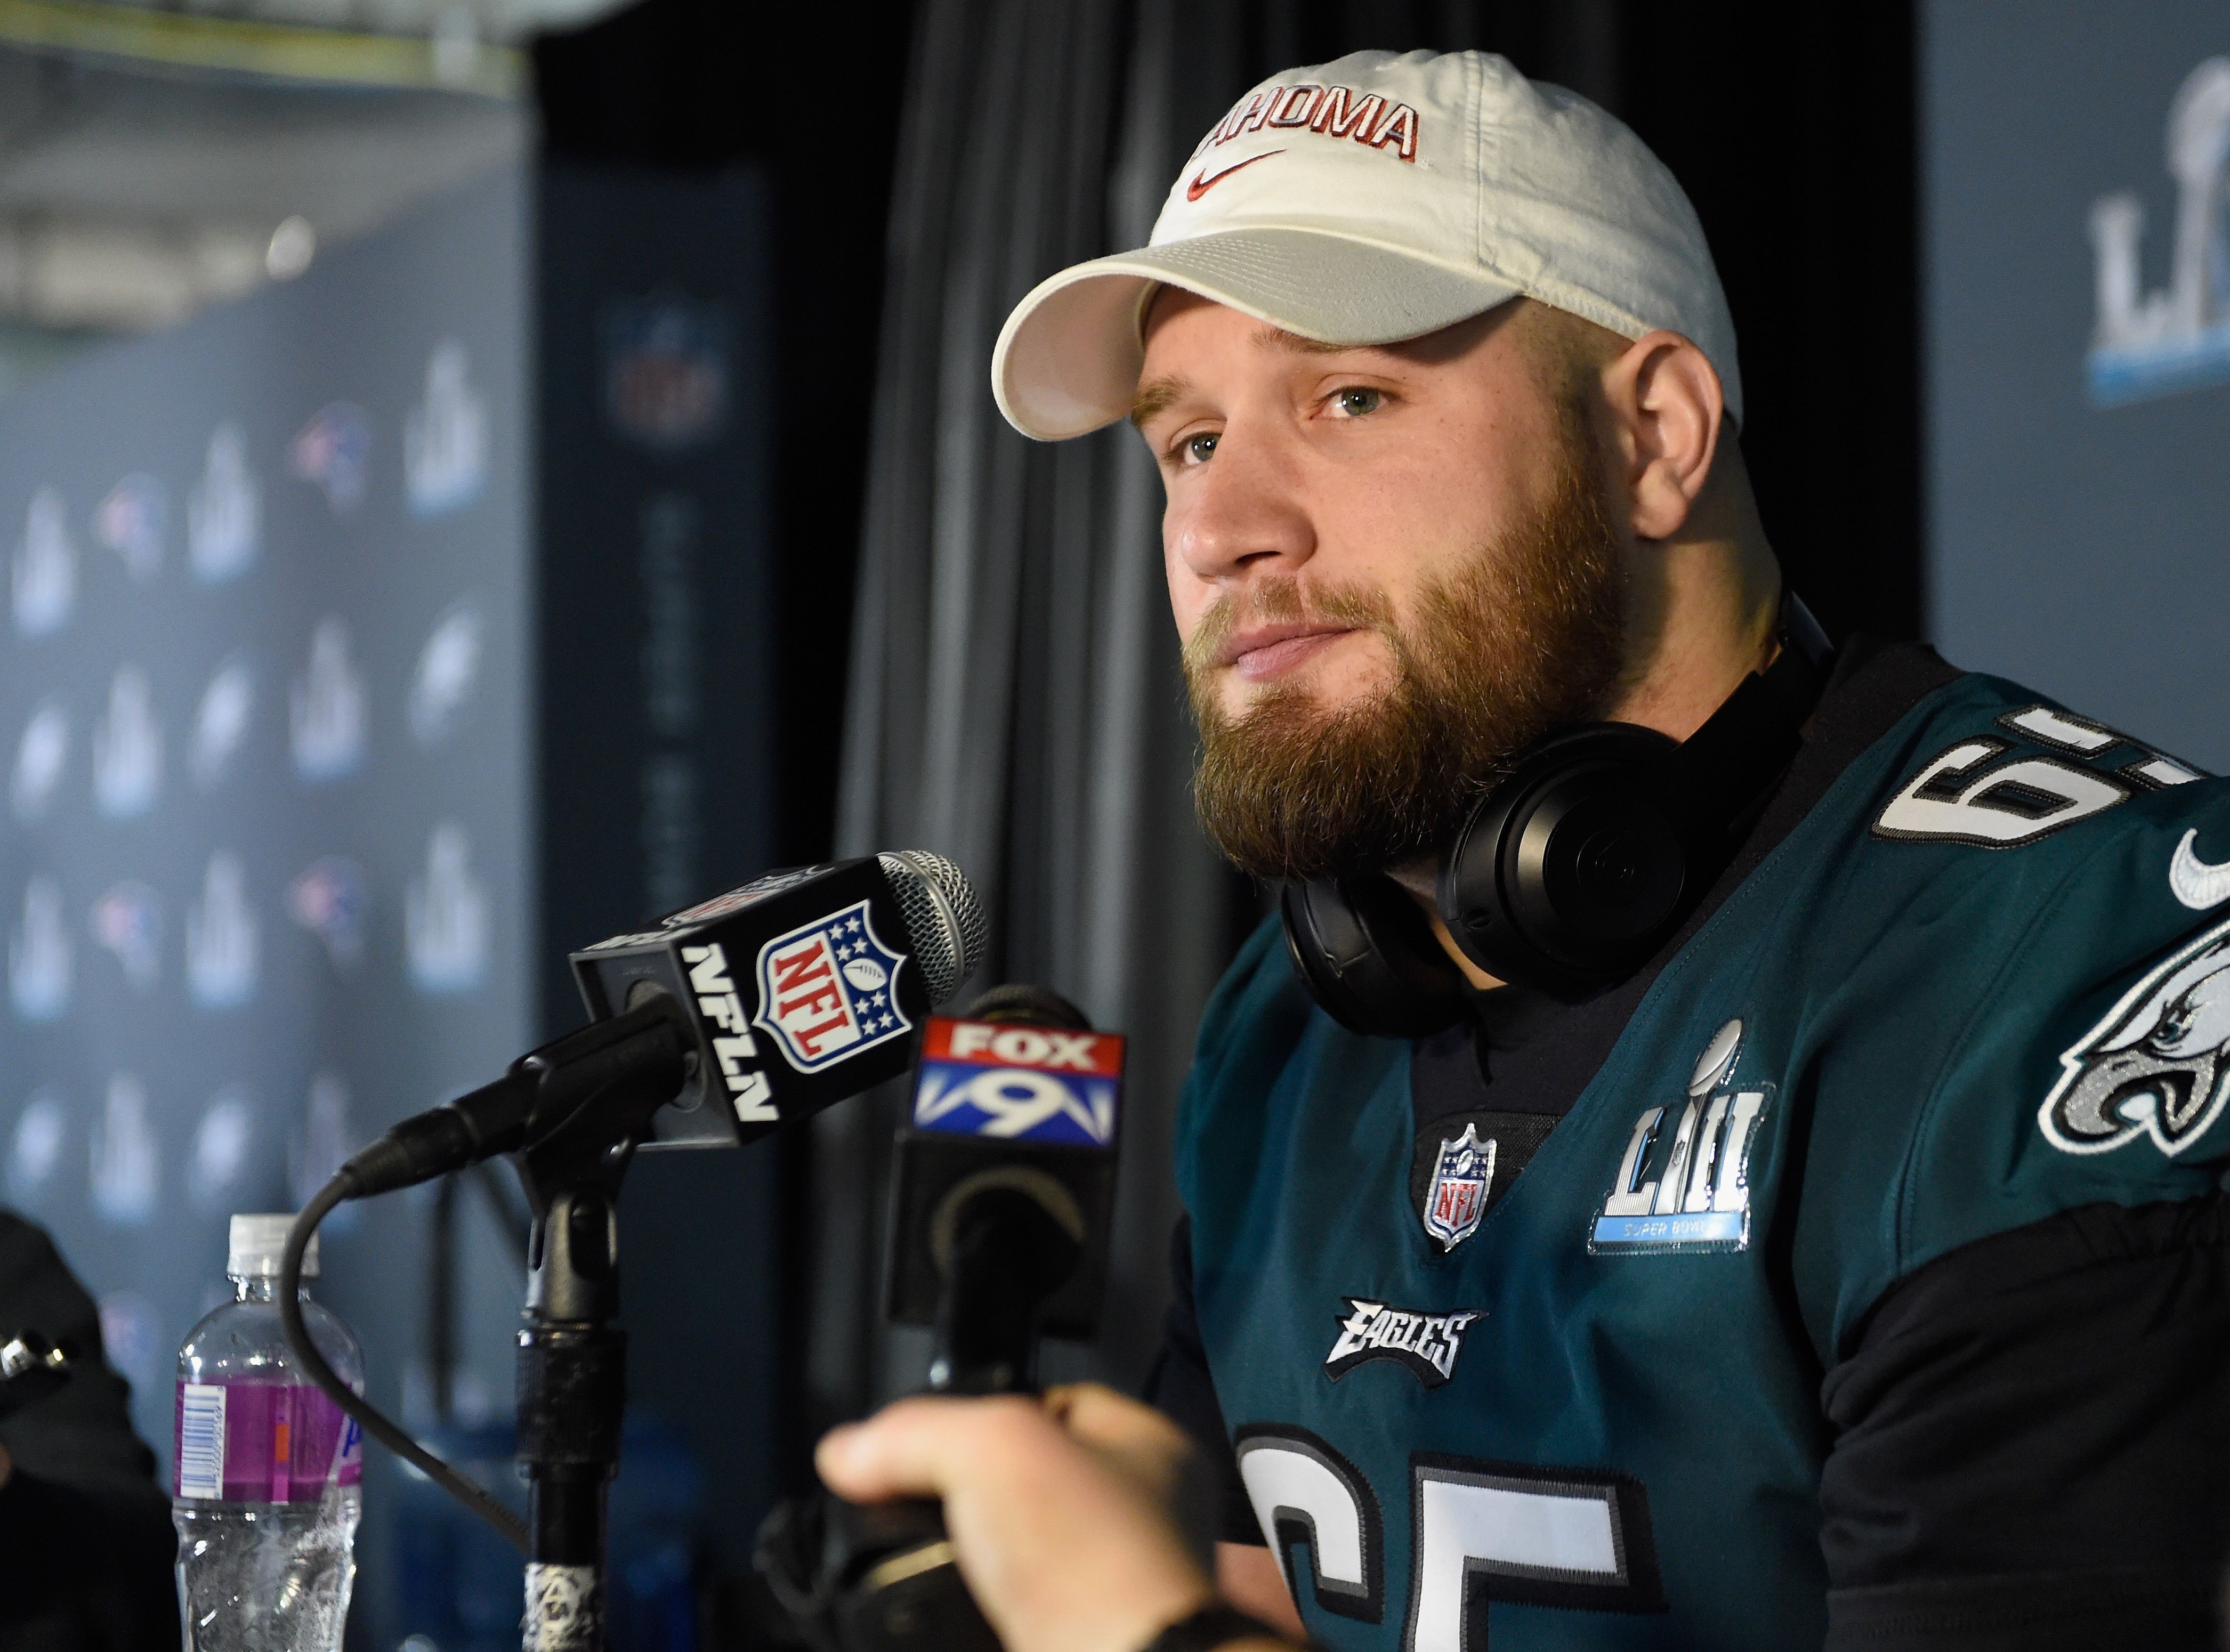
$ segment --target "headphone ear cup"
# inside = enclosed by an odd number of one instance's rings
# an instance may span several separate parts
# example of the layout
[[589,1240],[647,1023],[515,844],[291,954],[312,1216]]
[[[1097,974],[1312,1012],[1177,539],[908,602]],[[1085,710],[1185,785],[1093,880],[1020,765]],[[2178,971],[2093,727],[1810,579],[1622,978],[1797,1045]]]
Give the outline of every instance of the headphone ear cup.
[[1690,881],[1688,850],[1661,795],[1664,761],[1678,747],[1660,734],[1630,725],[1597,725],[1557,736],[1534,749],[1473,809],[1442,864],[1438,887],[1439,910],[1457,943],[1475,964],[1498,979],[1572,999],[1621,977],[1652,951],[1679,910]]
[[1279,897],[1284,931],[1292,965],[1315,1001],[1347,1030],[1369,1036],[1410,1038],[1428,1036],[1454,1024],[1466,1012],[1465,984],[1413,899],[1389,878],[1373,877],[1285,884]]

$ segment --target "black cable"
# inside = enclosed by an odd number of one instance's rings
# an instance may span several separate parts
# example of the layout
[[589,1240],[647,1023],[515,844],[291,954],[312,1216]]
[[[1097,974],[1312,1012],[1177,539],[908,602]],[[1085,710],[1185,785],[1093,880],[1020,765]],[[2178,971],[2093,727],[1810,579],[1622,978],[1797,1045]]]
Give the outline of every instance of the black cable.
[[455,1357],[454,1329],[455,1285],[454,1221],[458,1178],[452,1173],[437,1181],[428,1234],[426,1298],[422,1332],[429,1373],[434,1415],[437,1424],[447,1428],[453,1421],[453,1379]]
[[494,1528],[523,1553],[530,1548],[525,1526],[486,1491],[424,1448],[342,1381],[311,1341],[302,1311],[300,1296],[301,1268],[307,1243],[326,1215],[339,1204],[357,1195],[356,1177],[345,1168],[319,1190],[298,1215],[287,1243],[276,1290],[283,1330],[300,1366],[368,1435],[416,1468]]

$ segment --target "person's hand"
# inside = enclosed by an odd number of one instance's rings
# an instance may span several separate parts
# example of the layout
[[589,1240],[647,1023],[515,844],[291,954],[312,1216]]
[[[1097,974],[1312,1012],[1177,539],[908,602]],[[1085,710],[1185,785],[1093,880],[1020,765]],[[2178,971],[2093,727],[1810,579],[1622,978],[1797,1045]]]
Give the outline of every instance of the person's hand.
[[925,1397],[898,1401],[866,1423],[834,1429],[821,1443],[815,1462],[830,1489],[856,1502],[910,1495],[940,1497],[958,1566],[985,1616],[1010,1652],[1139,1652],[1163,1628],[1216,1598],[1209,1567],[1210,1499],[1186,1437],[1161,1413],[1094,1384],[1053,1390],[1041,1401],[1016,1397],[970,1399]]

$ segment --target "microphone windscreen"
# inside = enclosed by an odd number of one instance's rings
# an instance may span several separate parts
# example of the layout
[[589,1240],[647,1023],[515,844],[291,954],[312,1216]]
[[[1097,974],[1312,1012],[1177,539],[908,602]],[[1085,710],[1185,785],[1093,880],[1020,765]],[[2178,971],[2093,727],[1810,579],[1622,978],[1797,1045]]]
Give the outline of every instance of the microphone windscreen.
[[1076,1005],[1046,987],[1026,984],[1009,984],[995,987],[977,997],[967,1008],[964,1019],[975,1021],[1029,1025],[1057,1029],[1092,1031],[1092,1022]]
[[898,898],[931,1006],[946,1002],[983,960],[988,935],[988,919],[969,880],[953,863],[928,851],[882,852],[877,858]]

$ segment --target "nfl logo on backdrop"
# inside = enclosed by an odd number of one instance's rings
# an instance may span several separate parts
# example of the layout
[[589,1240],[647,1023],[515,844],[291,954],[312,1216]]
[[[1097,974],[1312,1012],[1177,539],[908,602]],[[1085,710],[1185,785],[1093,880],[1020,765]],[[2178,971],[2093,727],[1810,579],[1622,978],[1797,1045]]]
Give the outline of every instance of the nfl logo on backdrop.
[[904,956],[882,944],[872,928],[868,903],[863,900],[764,945],[757,961],[760,1008],[753,1021],[775,1037],[790,1064],[803,1071],[814,1071],[908,1032],[912,1025],[898,1006],[893,987]]
[[1441,1142],[1423,1206],[1423,1225],[1428,1235],[1449,1250],[1475,1231],[1484,1214],[1494,1171],[1497,1142],[1492,1139],[1482,1144],[1476,1136],[1475,1126],[1467,1122],[1461,1135]]
[[318,411],[294,437],[288,448],[288,463],[294,475],[320,485],[337,516],[362,504],[367,487],[370,430],[364,410],[350,403],[336,402]]
[[729,325],[725,312],[717,306],[694,305],[669,294],[609,306],[604,317],[606,412],[617,430],[654,450],[677,451],[696,446],[717,435],[724,423],[729,399]]

